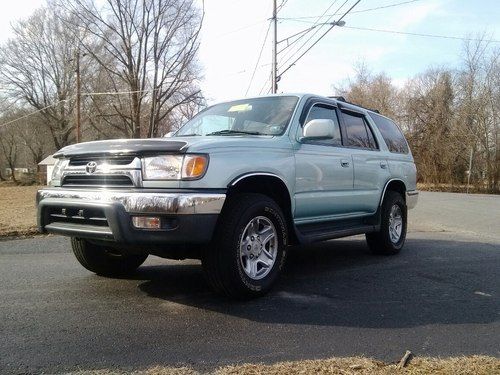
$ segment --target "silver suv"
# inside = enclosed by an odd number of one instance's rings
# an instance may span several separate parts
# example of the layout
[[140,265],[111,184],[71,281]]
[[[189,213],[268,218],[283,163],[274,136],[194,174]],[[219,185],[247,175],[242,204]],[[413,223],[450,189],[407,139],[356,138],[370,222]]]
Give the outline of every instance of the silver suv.
[[69,236],[75,256],[86,269],[101,275],[122,275],[135,271],[150,254],[172,259],[195,258],[201,260],[208,279],[215,290],[231,297],[249,297],[261,295],[269,290],[284,266],[288,246],[366,233],[368,247],[376,254],[394,254],[400,251],[405,241],[407,226],[407,210],[417,203],[415,163],[403,134],[393,121],[375,112],[338,99],[306,94],[286,94],[231,101],[206,108],[169,138],[155,139],[113,140],[77,144],[63,148],[54,155],[58,160],[53,172],[52,187],[38,191],[38,223],[41,231]]

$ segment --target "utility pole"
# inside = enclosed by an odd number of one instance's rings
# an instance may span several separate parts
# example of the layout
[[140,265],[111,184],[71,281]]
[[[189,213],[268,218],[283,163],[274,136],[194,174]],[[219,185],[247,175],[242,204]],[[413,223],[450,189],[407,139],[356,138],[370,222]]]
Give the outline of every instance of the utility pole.
[[80,50],[78,49],[76,53],[76,143],[79,143],[81,139],[81,88],[80,65]]
[[277,37],[277,0],[273,0],[273,14],[272,18],[273,26],[273,37],[272,60],[272,80],[271,85],[272,83],[271,92],[273,94],[277,93],[278,84],[277,67],[277,42],[278,44]]
[[467,179],[467,183],[466,194],[470,193],[469,192],[470,181],[471,177],[472,167],[473,151],[473,147],[471,147],[471,149],[469,161],[469,167]]

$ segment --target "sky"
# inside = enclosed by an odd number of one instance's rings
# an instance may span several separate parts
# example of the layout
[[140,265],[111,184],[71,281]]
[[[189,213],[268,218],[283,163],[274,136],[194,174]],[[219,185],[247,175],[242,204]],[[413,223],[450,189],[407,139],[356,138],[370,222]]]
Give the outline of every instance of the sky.
[[[279,84],[279,92],[308,92],[323,95],[335,95],[335,88],[354,76],[356,64],[362,61],[375,73],[383,71],[392,78],[395,84],[402,86],[406,80],[430,67],[440,66],[454,69],[459,66],[463,42],[459,40],[412,36],[353,29],[357,27],[460,37],[475,37],[477,33],[486,33],[488,39],[500,40],[500,0],[419,0],[388,8],[356,13],[357,11],[404,2],[404,0],[362,0],[344,19],[346,27],[335,27],[312,49],[283,75]],[[271,31],[264,45],[263,43],[272,12],[272,0],[205,0],[205,13],[199,58],[203,73],[201,85],[209,103],[267,93],[270,88],[269,78],[271,69]],[[282,40],[311,26],[317,18],[288,19],[293,18],[319,16],[330,7],[328,14],[335,13],[345,0],[288,0],[278,14],[278,41]],[[21,18],[27,17],[38,7],[44,4],[44,0],[25,0],[13,2],[4,0],[3,9],[0,15],[0,43],[10,36],[10,24]],[[278,65],[283,71],[294,59],[287,60],[307,37],[279,54]],[[348,0],[339,12],[345,12],[356,0]],[[285,47],[287,43],[281,42],[278,49]],[[262,55],[258,65],[257,59],[262,48]],[[311,41],[322,34],[321,29]],[[253,71],[257,65],[256,72],[252,80]]]

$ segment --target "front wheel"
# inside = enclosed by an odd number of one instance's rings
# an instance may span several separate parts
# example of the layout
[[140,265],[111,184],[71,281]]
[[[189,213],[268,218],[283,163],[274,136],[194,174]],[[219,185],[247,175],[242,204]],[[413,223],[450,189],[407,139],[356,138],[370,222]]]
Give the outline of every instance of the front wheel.
[[203,255],[202,264],[209,281],[215,291],[232,298],[249,298],[262,295],[269,291],[276,280],[283,267],[286,256],[286,248],[288,243],[286,222],[280,207],[271,199],[264,195],[249,193],[232,197],[222,214],[218,224],[213,244],[207,248]]
[[381,223],[379,232],[366,234],[366,238],[369,248],[374,254],[391,255],[397,254],[402,248],[405,242],[407,229],[407,207],[403,198],[399,193],[392,191],[388,191],[384,199],[381,209]]
[[90,271],[103,276],[125,276],[134,272],[147,258],[148,254],[123,254],[113,249],[98,245],[83,239],[71,237],[71,242],[72,248],[75,256],[81,265]]

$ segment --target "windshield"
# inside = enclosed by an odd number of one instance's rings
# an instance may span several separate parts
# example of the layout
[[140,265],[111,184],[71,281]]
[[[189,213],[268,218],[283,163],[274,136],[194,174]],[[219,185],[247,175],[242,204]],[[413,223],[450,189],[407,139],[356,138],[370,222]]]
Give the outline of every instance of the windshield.
[[213,135],[240,135],[244,134],[259,135],[279,135],[283,134],[292,116],[293,112],[299,98],[292,96],[276,96],[241,100],[218,104],[210,107],[198,114],[183,126],[179,130],[175,135],[176,137],[202,135],[200,136]]

